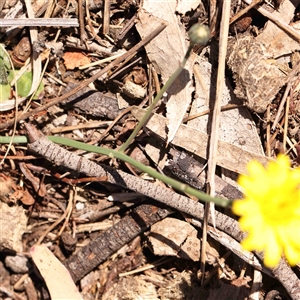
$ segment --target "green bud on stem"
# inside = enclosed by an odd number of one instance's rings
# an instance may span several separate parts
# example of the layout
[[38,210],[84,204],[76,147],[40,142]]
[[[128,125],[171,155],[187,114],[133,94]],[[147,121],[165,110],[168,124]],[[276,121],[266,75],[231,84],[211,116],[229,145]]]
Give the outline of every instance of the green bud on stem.
[[189,32],[189,36],[191,43],[195,44],[199,44],[204,45],[207,43],[211,36],[210,35],[210,30],[208,26],[196,23],[190,28]]

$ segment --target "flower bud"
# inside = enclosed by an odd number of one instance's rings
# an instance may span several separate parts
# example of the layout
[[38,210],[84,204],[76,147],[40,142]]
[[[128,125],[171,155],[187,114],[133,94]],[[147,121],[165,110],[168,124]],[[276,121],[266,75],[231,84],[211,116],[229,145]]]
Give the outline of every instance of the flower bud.
[[191,43],[205,45],[208,41],[210,38],[210,31],[209,27],[201,24],[196,23],[191,27],[189,31],[189,35]]

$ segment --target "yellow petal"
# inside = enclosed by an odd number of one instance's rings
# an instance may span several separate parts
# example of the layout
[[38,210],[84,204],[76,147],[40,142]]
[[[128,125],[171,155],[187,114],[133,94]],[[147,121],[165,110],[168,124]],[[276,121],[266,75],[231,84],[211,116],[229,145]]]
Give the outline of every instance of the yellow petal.
[[277,266],[281,257],[282,252],[282,248],[278,242],[275,236],[274,236],[271,231],[268,236],[268,240],[267,240],[265,252],[264,257],[264,264],[268,267],[273,268]]

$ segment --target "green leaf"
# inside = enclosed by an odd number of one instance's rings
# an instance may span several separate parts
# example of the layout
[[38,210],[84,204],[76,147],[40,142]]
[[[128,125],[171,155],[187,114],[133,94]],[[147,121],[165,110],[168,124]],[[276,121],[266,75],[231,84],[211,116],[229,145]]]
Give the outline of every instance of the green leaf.
[[0,65],[5,68],[7,69],[5,70],[10,70],[11,68],[10,61],[8,56],[5,50],[4,51],[4,47],[1,43],[0,48]]
[[[3,102],[9,100],[11,92],[11,88],[10,84],[13,80],[19,71],[14,71],[11,67],[9,58],[7,53],[4,47],[1,43],[0,46],[0,102]],[[16,89],[19,97],[27,97],[31,89],[32,84],[33,76],[31,71],[25,71],[17,81],[16,84]],[[44,89],[43,83],[41,82],[33,98],[34,99],[38,99],[41,93]]]
[[9,100],[11,92],[11,86],[8,84],[0,84],[0,103],[5,101]]
[[[32,73],[33,72],[27,71],[22,74],[22,75],[17,81],[17,91],[19,96],[24,97],[28,96],[29,93],[32,85],[32,77],[33,77]],[[41,82],[33,98],[34,99],[38,99],[38,98],[40,94],[44,89],[44,86],[42,82]],[[14,72],[11,70],[8,77],[10,83],[13,80],[14,76]],[[16,74],[18,73],[16,72],[15,72]]]
[[[8,85],[8,80],[7,78],[8,74],[7,61],[8,59],[3,50],[1,46],[0,48],[0,84],[6,85],[7,83]],[[9,61],[8,62],[9,64]]]

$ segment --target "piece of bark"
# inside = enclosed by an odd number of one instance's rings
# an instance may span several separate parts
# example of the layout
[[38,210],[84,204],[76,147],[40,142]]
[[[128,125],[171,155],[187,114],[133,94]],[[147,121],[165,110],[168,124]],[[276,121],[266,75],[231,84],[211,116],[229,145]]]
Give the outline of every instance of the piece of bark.
[[116,224],[101,234],[87,245],[83,247],[75,254],[65,261],[65,265],[69,271],[74,281],[76,282],[82,278],[124,245],[128,243],[137,236],[153,224],[167,216],[171,211],[167,209],[163,209],[152,205],[145,204],[138,207]]
[[[68,100],[64,101],[63,104],[68,104],[67,106],[73,105],[71,106],[80,112],[91,115],[95,117],[102,117],[113,120],[124,110],[120,110],[118,106],[118,102],[117,98],[91,89],[89,87],[85,87],[77,93],[68,98]],[[73,89],[78,85],[73,83],[69,83],[67,87],[64,91],[65,94]]]
[[200,257],[200,239],[197,237],[198,233],[196,229],[191,225],[187,222],[174,218],[168,217],[151,226],[151,230],[147,237],[148,237],[148,243],[152,251],[155,255],[162,256],[175,256],[181,258],[195,261],[199,261]]
[[[182,181],[197,189],[202,190],[205,188],[206,177],[206,173],[205,166],[191,156],[187,153],[183,151],[179,151],[175,149],[170,149],[170,153],[172,157],[168,162],[164,170],[171,172],[175,176]],[[226,182],[218,176],[215,176],[216,186],[216,196],[226,198],[230,200],[241,199],[243,196],[242,192],[235,187]]]

